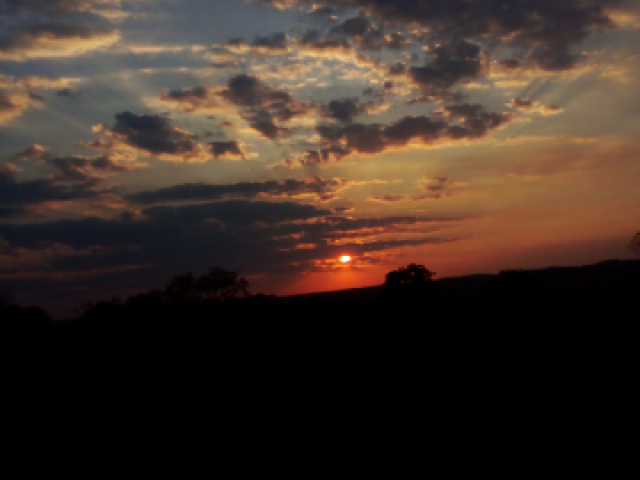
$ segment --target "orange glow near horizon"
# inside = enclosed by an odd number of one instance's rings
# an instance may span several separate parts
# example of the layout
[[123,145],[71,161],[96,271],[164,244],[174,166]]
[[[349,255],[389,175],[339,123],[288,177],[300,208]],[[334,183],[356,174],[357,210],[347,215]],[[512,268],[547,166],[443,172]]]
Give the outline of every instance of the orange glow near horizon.
[[340,257],[340,262],[344,264],[350,263],[352,259],[351,256],[345,255]]

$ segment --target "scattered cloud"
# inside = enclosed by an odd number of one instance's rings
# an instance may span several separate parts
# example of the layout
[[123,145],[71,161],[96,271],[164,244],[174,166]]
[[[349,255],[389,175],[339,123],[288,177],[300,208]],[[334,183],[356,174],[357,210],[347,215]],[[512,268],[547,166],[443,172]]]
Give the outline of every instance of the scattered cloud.
[[56,169],[53,178],[59,180],[82,181],[93,181],[118,172],[126,171],[146,166],[146,164],[138,162],[133,156],[126,154],[112,153],[112,154],[93,156],[94,157],[81,156],[55,157],[50,160],[50,164]]
[[32,95],[22,93],[8,94],[0,92],[0,125],[6,124],[10,121],[22,115],[29,107],[40,105],[42,101],[39,98]]
[[241,39],[233,39],[227,42],[225,46],[228,51],[237,54],[281,55],[287,54],[289,50],[288,47],[288,39],[286,34],[282,32],[279,32],[268,35],[262,36],[256,36],[252,42],[247,44]]
[[46,58],[72,57],[81,55],[93,50],[109,46],[121,39],[117,31],[63,24],[34,24],[22,28],[0,37],[0,60],[24,61],[33,59]]
[[555,105],[544,105],[537,101],[526,98],[514,98],[512,101],[506,104],[509,108],[525,113],[540,113],[543,115],[553,115],[561,113],[564,111],[562,107]]
[[136,114],[126,111],[115,115],[115,122],[113,126],[101,125],[94,127],[94,131],[105,135],[113,139],[113,143],[105,142],[100,142],[94,146],[100,147],[123,148],[130,148],[162,160],[192,162],[203,162],[212,158],[211,148],[195,142],[196,136],[187,131],[171,125],[168,119],[160,115]]
[[334,148],[339,148],[342,156],[354,153],[369,155],[381,153],[385,151],[405,147],[412,143],[422,147],[430,146],[442,141],[453,141],[478,139],[487,135],[492,131],[507,124],[511,120],[511,116],[506,113],[486,112],[481,105],[462,104],[443,108],[438,112],[450,122],[438,117],[414,116],[406,116],[390,125],[352,123],[345,126],[325,125],[317,127],[317,131],[324,143]]
[[269,180],[261,182],[244,182],[227,185],[220,185],[197,183],[178,185],[158,190],[137,193],[129,196],[129,200],[144,204],[169,202],[202,201],[216,200],[233,197],[244,198],[267,197],[291,197],[312,196],[318,198],[325,198],[334,194],[353,183],[345,179],[324,179],[318,176],[314,176],[299,180],[290,178],[283,180]]

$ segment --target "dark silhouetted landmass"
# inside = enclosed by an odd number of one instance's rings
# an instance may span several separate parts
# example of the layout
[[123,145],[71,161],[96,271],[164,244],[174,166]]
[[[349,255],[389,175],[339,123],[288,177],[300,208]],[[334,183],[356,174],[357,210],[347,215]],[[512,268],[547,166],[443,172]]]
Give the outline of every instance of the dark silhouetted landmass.
[[[27,472],[89,465],[87,472],[101,472],[108,467],[164,472],[169,465],[221,475],[230,469],[238,476],[254,474],[305,475],[362,475],[368,472],[398,477],[417,473],[451,478],[568,479],[637,478],[639,449],[638,336],[639,261],[613,261],[585,267],[505,272],[394,285],[288,297],[244,296],[247,286],[236,273],[232,283],[225,283],[234,272],[211,270],[208,283],[192,276],[179,276],[163,290],[86,307],[78,320],[53,324],[43,311],[6,306],[2,309],[3,399],[0,447],[6,465]],[[212,285],[232,285],[222,297]],[[190,296],[195,284],[205,296]]]

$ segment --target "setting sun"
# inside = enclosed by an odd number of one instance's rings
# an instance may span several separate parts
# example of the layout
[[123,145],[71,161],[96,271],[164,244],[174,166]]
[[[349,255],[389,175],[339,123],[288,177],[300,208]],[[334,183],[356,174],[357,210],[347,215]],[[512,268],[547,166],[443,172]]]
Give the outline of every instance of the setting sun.
[[347,255],[343,256],[341,256],[340,259],[341,263],[346,264],[350,262],[351,262],[351,257]]

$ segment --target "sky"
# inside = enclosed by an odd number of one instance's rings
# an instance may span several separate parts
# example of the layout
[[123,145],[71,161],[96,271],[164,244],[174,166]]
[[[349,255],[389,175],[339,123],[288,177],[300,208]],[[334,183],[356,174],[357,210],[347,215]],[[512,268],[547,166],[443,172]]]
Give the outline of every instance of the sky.
[[[282,295],[382,284],[386,272],[409,263],[424,264],[440,278],[508,269],[587,264],[614,258],[633,258],[627,244],[640,224],[640,1],[621,0],[0,0],[0,284],[21,303],[42,305],[56,316],[65,316],[84,303],[162,288],[173,276],[190,271],[201,275],[214,266],[242,272],[255,292]],[[339,262],[342,255],[353,257],[349,264]]]

